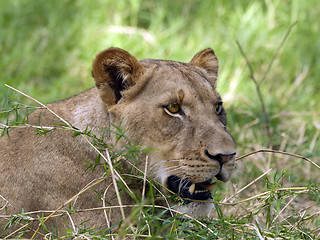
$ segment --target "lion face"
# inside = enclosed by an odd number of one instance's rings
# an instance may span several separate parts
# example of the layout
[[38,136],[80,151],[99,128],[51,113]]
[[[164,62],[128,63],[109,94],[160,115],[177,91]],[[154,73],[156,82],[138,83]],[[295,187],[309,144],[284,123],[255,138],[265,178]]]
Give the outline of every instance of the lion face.
[[210,204],[197,202],[194,200],[210,200],[215,178],[222,181],[228,180],[234,167],[236,150],[234,142],[227,129],[226,113],[223,106],[221,97],[216,90],[216,84],[218,69],[218,60],[212,49],[206,49],[198,53],[188,64],[170,61],[158,60],[145,60],[139,61],[123,50],[115,48],[111,48],[99,54],[93,64],[93,74],[102,99],[106,104],[113,123],[120,124],[124,119],[128,135],[132,139],[145,147],[159,149],[151,154],[147,173],[171,191],[187,199],[184,205],[178,210],[196,216],[203,216],[207,214]]

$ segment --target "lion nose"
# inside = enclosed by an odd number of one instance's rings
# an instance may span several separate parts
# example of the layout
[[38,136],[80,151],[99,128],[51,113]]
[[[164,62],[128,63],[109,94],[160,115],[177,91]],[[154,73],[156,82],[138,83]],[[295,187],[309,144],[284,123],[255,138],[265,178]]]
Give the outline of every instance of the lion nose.
[[236,153],[228,154],[223,154],[211,155],[206,149],[205,151],[205,155],[209,157],[210,159],[218,161],[220,164],[224,164],[226,163],[235,156]]

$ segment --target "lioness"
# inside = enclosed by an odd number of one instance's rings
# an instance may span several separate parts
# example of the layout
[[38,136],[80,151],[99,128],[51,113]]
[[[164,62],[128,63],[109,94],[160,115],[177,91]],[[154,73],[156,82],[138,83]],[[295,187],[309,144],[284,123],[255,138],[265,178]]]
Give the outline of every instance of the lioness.
[[[73,126],[81,130],[90,129],[98,136],[102,136],[100,131],[113,128],[111,123],[118,126],[124,122],[127,136],[134,142],[140,143],[142,148],[151,148],[158,149],[148,153],[148,162],[147,171],[148,175],[173,192],[187,199],[177,210],[194,217],[202,217],[207,216],[212,207],[211,203],[200,202],[195,200],[210,200],[214,177],[224,182],[228,180],[234,167],[236,150],[234,142],[227,129],[226,115],[221,98],[216,89],[218,69],[218,60],[213,50],[209,48],[198,52],[189,63],[148,59],[139,61],[127,52],[118,48],[110,48],[97,55],[93,62],[92,73],[97,86],[80,94],[64,100],[48,104],[49,108]],[[1,211],[0,215],[18,213],[39,210],[54,210],[87,186],[92,181],[102,176],[103,168],[85,172],[86,167],[85,162],[94,162],[98,153],[80,136],[72,137],[72,131],[63,130],[56,125],[62,122],[51,113],[44,109],[37,109],[28,118],[28,124],[33,125],[51,126],[55,129],[44,136],[36,135],[33,128],[18,128],[0,139],[0,207],[6,205]],[[111,179],[95,187],[95,192],[91,190],[80,195],[73,204],[74,208],[83,209],[103,206],[97,194],[97,190],[103,196],[104,190],[112,183]],[[106,221],[101,211],[88,211],[71,215],[76,226],[85,221],[87,226],[104,226]],[[118,205],[113,186],[107,192],[106,201],[112,205]],[[116,208],[110,220],[115,223],[121,216]],[[107,142],[115,141],[113,135],[105,133],[104,137]],[[143,170],[145,166],[145,157],[142,157],[137,167]],[[123,204],[131,204],[130,196],[122,197]],[[2,220],[1,230],[5,224]]]

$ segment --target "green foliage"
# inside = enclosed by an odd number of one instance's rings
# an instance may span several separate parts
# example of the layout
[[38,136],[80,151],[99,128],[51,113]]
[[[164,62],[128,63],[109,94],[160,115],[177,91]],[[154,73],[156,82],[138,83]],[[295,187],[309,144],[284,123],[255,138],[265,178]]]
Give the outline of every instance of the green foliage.
[[14,235],[18,238],[20,238],[25,233],[28,228],[29,224],[32,220],[33,219],[25,215],[24,210],[24,209],[21,210],[23,211],[19,214],[13,216],[8,220],[6,224],[3,228],[4,229],[0,229],[1,230],[5,231],[6,230],[13,226],[17,226],[20,225],[25,227],[16,235]]

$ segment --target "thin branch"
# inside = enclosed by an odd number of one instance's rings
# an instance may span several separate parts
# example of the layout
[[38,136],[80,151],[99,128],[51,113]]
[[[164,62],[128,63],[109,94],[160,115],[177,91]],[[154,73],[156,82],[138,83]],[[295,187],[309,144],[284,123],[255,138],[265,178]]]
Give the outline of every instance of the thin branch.
[[241,53],[241,54],[244,58],[248,67],[249,67],[250,75],[251,78],[256,85],[259,85],[257,80],[256,79],[254,75],[254,71],[252,66],[242,47],[240,44],[241,43],[237,40],[236,39],[236,43]]
[[250,76],[255,85],[259,100],[263,114],[265,123],[265,125],[269,143],[268,142],[269,148],[272,148],[272,144],[271,133],[270,128],[269,119],[264,102],[261,91],[260,90],[260,85],[256,79],[254,75],[254,72],[251,64],[243,49],[238,40],[236,40],[236,43],[241,53],[245,60],[247,65],[249,68],[250,72]]
[[280,51],[284,45],[284,44],[289,36],[292,30],[296,25],[298,22],[299,21],[295,21],[288,29],[280,44],[277,49],[270,63],[269,64],[267,69],[264,74],[259,83],[259,86],[263,83],[266,78],[267,74],[269,73],[272,66]]
[[308,158],[295,154],[287,152],[280,151],[267,149],[260,149],[239,157],[235,159],[237,160],[236,161],[240,160],[254,154],[262,152],[271,153],[281,154],[290,156],[303,159],[304,160],[310,163],[316,167],[320,169],[320,166]]
[[278,56],[280,51],[283,47],[293,28],[297,23],[297,21],[295,21],[288,29],[285,35],[273,56],[273,57],[268,66],[263,76],[259,82],[257,80],[254,75],[254,71],[252,66],[241,45],[237,39],[236,43],[241,53],[245,60],[250,72],[250,76],[255,85],[259,100],[263,114],[266,127],[266,130],[268,138],[268,142],[269,148],[272,148],[273,144],[272,145],[272,140],[270,127],[269,118],[262,95],[260,88],[261,84],[265,81],[266,77],[270,71],[273,64],[275,60]]

